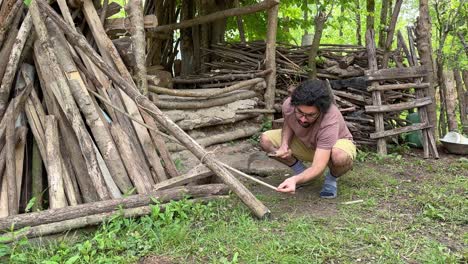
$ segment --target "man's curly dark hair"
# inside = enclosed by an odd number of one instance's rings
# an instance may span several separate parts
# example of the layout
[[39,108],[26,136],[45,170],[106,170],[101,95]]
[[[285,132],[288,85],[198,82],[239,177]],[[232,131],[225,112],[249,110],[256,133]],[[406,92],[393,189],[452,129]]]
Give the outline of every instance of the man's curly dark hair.
[[308,80],[301,83],[293,92],[291,96],[291,105],[296,106],[302,105],[311,106],[315,106],[319,109],[321,113],[325,113],[329,108],[332,102],[331,95],[326,85],[325,81],[317,80]]

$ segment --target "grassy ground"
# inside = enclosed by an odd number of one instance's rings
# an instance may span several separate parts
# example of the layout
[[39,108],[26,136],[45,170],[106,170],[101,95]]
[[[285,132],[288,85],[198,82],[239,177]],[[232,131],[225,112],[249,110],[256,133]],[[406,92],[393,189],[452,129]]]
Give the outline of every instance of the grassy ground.
[[[271,219],[262,221],[254,219],[249,212],[235,197],[203,205],[185,201],[173,203],[165,213],[155,209],[152,215],[138,219],[124,219],[117,217],[94,232],[82,236],[57,239],[46,244],[21,241],[6,247],[0,245],[0,262],[23,263],[133,263],[143,259],[151,263],[364,263],[459,263],[468,261],[467,242],[468,203],[466,198],[468,193],[468,160],[456,156],[446,157],[436,161],[407,156],[394,155],[384,158],[362,152],[353,171],[339,181],[339,198],[331,201],[318,198],[320,180],[299,190],[294,196],[274,193],[257,186],[249,186],[273,212]],[[276,175],[264,179],[275,184],[282,180],[282,175]],[[353,204],[342,203],[359,199],[364,202]]]

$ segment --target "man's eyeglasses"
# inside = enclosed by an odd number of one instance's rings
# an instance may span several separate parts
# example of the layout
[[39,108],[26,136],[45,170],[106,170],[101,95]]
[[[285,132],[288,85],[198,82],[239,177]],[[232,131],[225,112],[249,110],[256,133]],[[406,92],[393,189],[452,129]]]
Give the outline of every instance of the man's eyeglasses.
[[312,121],[316,119],[320,114],[320,112],[312,113],[304,113],[300,111],[296,106],[294,111],[295,113],[295,114],[298,119],[302,117],[305,117],[307,120]]

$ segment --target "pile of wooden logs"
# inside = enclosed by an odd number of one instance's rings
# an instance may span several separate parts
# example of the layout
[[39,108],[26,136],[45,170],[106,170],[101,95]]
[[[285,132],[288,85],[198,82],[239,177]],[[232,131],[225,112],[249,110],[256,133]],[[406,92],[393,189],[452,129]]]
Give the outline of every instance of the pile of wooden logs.
[[[206,146],[252,136],[260,130],[260,125],[254,119],[265,113],[265,109],[259,109],[266,85],[264,77],[270,71],[262,71],[258,73],[241,76],[230,75],[184,80],[174,79],[173,83],[177,86],[183,84],[188,86],[199,85],[204,88],[190,89],[171,89],[149,85],[149,91],[158,95],[155,104],[183,129],[189,132],[201,145]],[[204,86],[205,83],[214,81],[223,80],[230,82]],[[169,144],[168,148],[172,151],[183,150],[173,144]],[[250,122],[241,122],[246,120]]]
[[[51,6],[43,0],[33,0],[28,8],[24,6],[22,1],[5,0],[0,7],[1,18],[0,59],[5,62],[0,64],[1,81],[0,92],[0,219],[0,230],[8,229],[15,223],[15,229],[21,226],[51,224],[32,230],[32,235],[51,233],[64,228],[84,225],[104,219],[119,205],[132,209],[127,215],[140,215],[148,210],[151,196],[162,197],[164,202],[173,198],[180,199],[182,194],[200,198],[216,195],[226,194],[226,186],[200,186],[163,192],[154,192],[154,185],[170,179],[179,183],[181,176],[184,182],[188,179],[179,173],[163,140],[168,139],[189,150],[250,207],[255,215],[262,218],[270,211],[248,191],[231,173],[228,166],[219,162],[172,121],[150,100],[139,92],[143,86],[138,79],[138,71],[134,71],[136,84],[113,43],[106,33],[101,18],[107,16],[105,11],[98,12],[91,0],[80,1],[79,9],[63,0]],[[216,91],[199,91],[195,97],[202,96],[215,105],[220,101],[251,98],[251,94],[264,88],[264,81],[260,78],[227,89]],[[21,213],[43,209],[54,209],[30,216]],[[158,100],[158,106],[164,107],[164,100]],[[122,198],[132,194],[139,194],[131,198]],[[239,92],[239,88],[253,89]],[[74,28],[81,22],[82,28]],[[42,215],[48,219],[42,222]]]
[[[368,69],[367,52],[365,47],[350,45],[341,45],[323,44],[320,49],[317,61],[318,75],[319,79],[329,79],[335,101],[344,115],[348,125],[356,141],[360,145],[375,146],[376,142],[368,136],[375,131],[373,116],[365,113],[365,106],[372,104],[372,93],[367,91],[368,81],[364,74]],[[250,42],[248,43],[231,43],[214,45],[205,53],[210,53],[215,60],[206,64],[212,69],[209,73],[195,76],[181,76],[173,79],[174,88],[188,89],[224,88],[245,80],[263,76],[262,65],[265,49],[265,42]],[[281,110],[281,103],[300,82],[307,80],[308,46],[301,47],[288,44],[278,44],[276,50],[276,61],[277,71],[275,109],[278,114]],[[389,91],[383,100],[388,104],[404,102],[416,97],[412,94],[407,92]],[[385,118],[387,126],[393,128],[407,125],[406,121],[399,118],[399,116],[388,114]],[[264,105],[260,96],[255,109],[249,111],[259,113],[263,111],[259,109]],[[383,51],[377,49],[377,58],[380,62],[383,57]],[[399,80],[399,83],[411,82],[409,80]],[[395,59],[397,54],[392,53],[391,58]],[[396,83],[390,80],[388,84]],[[245,113],[243,110],[237,113]],[[398,59],[399,64],[403,63]]]

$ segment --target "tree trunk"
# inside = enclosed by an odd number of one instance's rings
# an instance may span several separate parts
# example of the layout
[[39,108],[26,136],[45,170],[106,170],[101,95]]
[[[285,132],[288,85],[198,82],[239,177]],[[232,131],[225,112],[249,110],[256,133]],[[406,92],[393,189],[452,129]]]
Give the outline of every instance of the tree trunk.
[[[185,28],[180,30],[181,37],[181,41],[180,48],[182,60],[181,71],[181,75],[183,76],[192,74],[194,71],[194,48],[192,36],[193,32],[192,33],[192,28]],[[193,18],[195,5],[193,0],[183,0],[182,4],[181,15],[181,21],[189,20]]]
[[456,114],[456,95],[454,79],[453,72],[449,71],[444,71],[444,81],[445,85],[444,86],[445,90],[444,95],[445,93],[446,106],[448,126],[448,131],[458,131],[458,124]]
[[375,1],[373,0],[367,0],[366,11],[367,9],[366,26],[366,31],[370,29],[374,30],[375,12]]
[[[465,90],[463,86],[463,82],[459,69],[454,69],[453,72],[456,84],[457,96],[458,96],[459,108],[460,118],[462,126],[462,130],[468,129],[468,120],[466,111],[466,107],[467,103],[465,100]],[[459,132],[463,133],[463,131]]]
[[315,29],[313,41],[309,51],[309,57],[308,61],[309,71],[309,79],[317,79],[317,75],[316,58],[318,53],[321,37],[324,27],[325,23],[327,19],[327,15],[324,11],[320,11],[317,15],[314,20],[315,22]]
[[361,25],[361,19],[360,0],[355,0],[356,6],[355,12],[356,16],[356,35],[357,45],[362,46],[362,41],[361,30],[362,32]]
[[[236,20],[238,28],[240,40],[241,43],[246,43],[246,39],[245,34],[244,25],[243,21],[242,16],[238,15],[237,17],[236,15]],[[239,0],[234,0],[234,6],[235,8],[239,8],[240,7],[239,2]]]
[[389,11],[387,10],[392,7],[388,5],[390,0],[382,0],[382,4],[380,16],[379,35],[378,47],[383,49],[385,47],[387,31],[387,15]]
[[429,13],[429,6],[428,4],[429,0],[419,0],[419,16],[417,20],[416,31],[416,42],[420,60],[421,65],[426,67],[428,70],[428,74],[423,78],[423,82],[431,84],[430,85],[427,96],[429,96],[432,98],[433,104],[427,106],[427,110],[430,124],[433,126],[430,131],[436,139],[437,137],[436,130],[437,124],[436,99],[435,97],[436,93],[434,86],[434,74],[432,54],[431,37],[431,19]]

